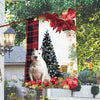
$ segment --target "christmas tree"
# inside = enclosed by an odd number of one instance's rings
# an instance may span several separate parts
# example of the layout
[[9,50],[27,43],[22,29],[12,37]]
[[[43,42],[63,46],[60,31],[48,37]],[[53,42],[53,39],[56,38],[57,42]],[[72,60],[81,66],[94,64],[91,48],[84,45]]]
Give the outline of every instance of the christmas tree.
[[46,31],[42,44],[41,48],[43,49],[43,53],[42,54],[43,58],[45,61],[47,65],[49,74],[51,77],[51,78],[54,77],[59,77],[60,75],[59,67],[56,57],[53,47],[52,42],[49,35],[48,31]]

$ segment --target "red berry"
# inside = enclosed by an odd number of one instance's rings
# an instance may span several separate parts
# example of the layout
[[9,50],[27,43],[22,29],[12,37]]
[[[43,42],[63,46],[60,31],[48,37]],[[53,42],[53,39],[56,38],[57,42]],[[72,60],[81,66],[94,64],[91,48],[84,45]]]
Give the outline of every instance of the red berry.
[[60,83],[57,81],[55,81],[55,84],[58,85]]
[[71,34],[68,35],[71,36]]
[[74,46],[72,47],[75,47],[75,43],[71,44]]
[[47,19],[45,20],[49,22],[49,19]]

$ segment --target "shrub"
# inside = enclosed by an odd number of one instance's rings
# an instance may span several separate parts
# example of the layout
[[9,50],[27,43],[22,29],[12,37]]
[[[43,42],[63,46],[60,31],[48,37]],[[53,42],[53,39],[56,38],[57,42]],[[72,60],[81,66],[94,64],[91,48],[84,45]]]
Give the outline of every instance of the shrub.
[[97,83],[96,77],[96,73],[92,70],[86,69],[82,71],[81,71],[78,76],[79,80],[83,83]]
[[99,86],[97,85],[93,85],[91,88],[91,94],[92,92],[94,99],[95,97],[99,92]]

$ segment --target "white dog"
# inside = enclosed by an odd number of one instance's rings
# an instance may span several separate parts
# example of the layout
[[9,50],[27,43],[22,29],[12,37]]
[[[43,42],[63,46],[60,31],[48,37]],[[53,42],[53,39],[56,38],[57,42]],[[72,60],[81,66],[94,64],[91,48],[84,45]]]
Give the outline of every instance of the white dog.
[[33,49],[35,50],[33,51],[31,56],[32,62],[30,65],[29,70],[29,76],[31,80],[31,81],[35,81],[39,79],[43,80],[42,81],[42,82],[45,81],[50,81],[50,76],[49,76],[47,67],[45,62],[42,57],[42,50],[40,49],[41,50],[37,50]]

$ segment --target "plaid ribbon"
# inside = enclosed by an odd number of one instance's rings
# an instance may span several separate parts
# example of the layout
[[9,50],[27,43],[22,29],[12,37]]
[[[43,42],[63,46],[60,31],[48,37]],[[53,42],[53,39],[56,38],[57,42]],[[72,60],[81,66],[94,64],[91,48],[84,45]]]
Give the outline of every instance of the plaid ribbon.
[[34,48],[38,49],[38,31],[39,21],[37,20],[38,21],[34,21],[34,18],[29,18],[31,19],[27,19],[27,27],[26,32],[27,44],[27,48],[26,57],[25,70],[25,82],[26,82],[30,81],[29,74],[29,67],[31,63],[31,53],[34,49]]

